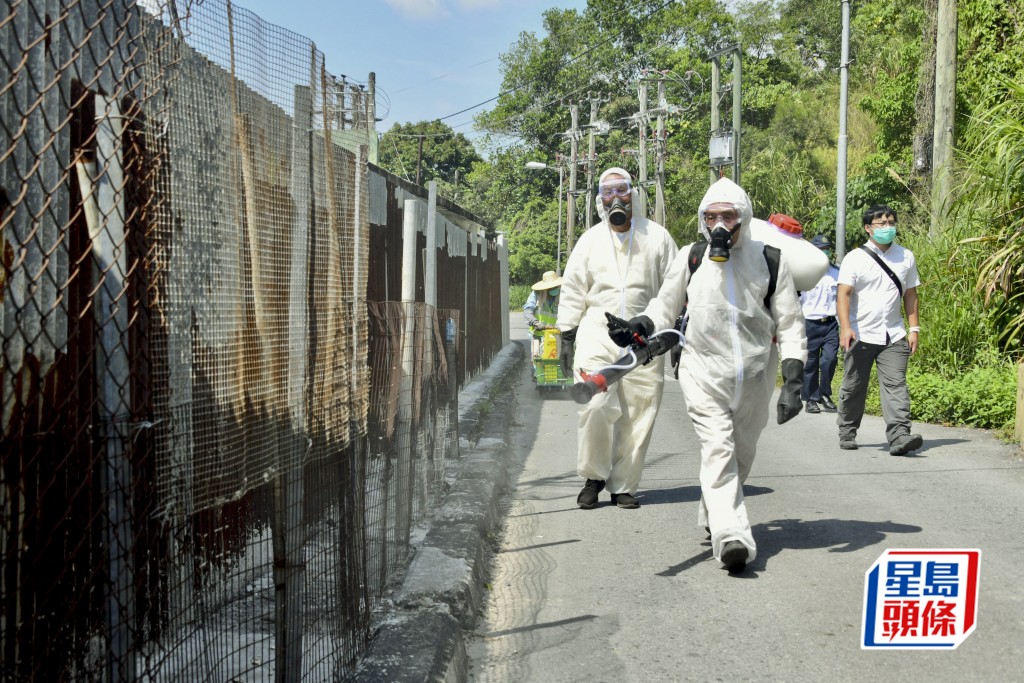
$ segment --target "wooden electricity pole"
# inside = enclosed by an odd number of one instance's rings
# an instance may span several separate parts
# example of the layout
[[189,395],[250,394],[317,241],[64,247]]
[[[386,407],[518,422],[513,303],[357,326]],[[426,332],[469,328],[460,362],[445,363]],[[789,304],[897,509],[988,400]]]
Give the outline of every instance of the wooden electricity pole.
[[918,74],[918,85],[914,103],[917,119],[915,127],[913,143],[913,163],[912,174],[924,181],[930,174],[932,159],[932,148],[935,120],[935,49],[937,10],[938,0],[923,0],[924,19],[922,23],[921,46],[921,58]]
[[662,77],[658,82],[657,99],[658,103],[655,141],[656,149],[656,169],[655,222],[665,226],[665,202],[664,194],[665,172],[665,157],[667,153],[667,148],[665,128],[666,123],[665,119],[668,109],[665,91],[665,82]]
[[569,168],[570,172],[569,187],[567,202],[567,253],[571,253],[574,245],[575,237],[576,209],[575,203],[577,184],[578,152],[578,121],[579,109],[578,104],[570,104],[571,117],[570,142],[570,163]]
[[593,212],[595,208],[595,200],[594,196],[596,148],[595,129],[600,98],[590,98],[589,138],[588,143],[588,154],[586,162],[586,178],[587,188],[585,212],[586,218],[585,229],[590,227],[593,223]]
[[418,151],[416,173],[416,185],[420,187],[422,177],[421,173],[422,169],[423,144],[424,140],[424,136],[421,133],[418,140]]
[[951,171],[955,142],[954,124],[956,96],[957,30],[957,0],[938,0],[936,39],[935,99],[935,118],[932,162],[933,168],[931,236],[935,236],[940,232],[947,213],[951,181]]
[[639,212],[641,216],[647,217],[647,182],[648,178],[647,157],[648,113],[647,109],[648,91],[648,83],[642,80],[639,85],[639,108],[638,119],[639,141],[639,153],[638,158],[639,164],[637,188],[639,190],[638,195],[640,205]]

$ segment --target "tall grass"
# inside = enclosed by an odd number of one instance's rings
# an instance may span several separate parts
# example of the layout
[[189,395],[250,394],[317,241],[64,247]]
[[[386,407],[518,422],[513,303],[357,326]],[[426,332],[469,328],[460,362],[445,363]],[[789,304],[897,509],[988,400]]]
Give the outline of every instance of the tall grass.
[[522,311],[524,305],[531,292],[531,285],[510,285],[509,292],[509,311]]
[[977,250],[963,249],[956,230],[932,240],[922,230],[914,231],[901,229],[901,243],[912,250],[916,256],[921,285],[918,289],[921,327],[918,352],[912,363],[920,369],[951,379],[976,366],[991,366],[998,358],[999,316],[976,291],[976,282],[984,255]]
[[[1015,418],[1016,378],[1015,362],[1021,359],[1024,334],[1024,85],[1002,80],[989,92],[964,131],[965,148],[958,158],[959,180],[945,232],[936,238],[929,237],[926,226],[901,221],[900,241],[915,252],[922,284],[919,290],[921,331],[919,351],[912,359],[908,374],[913,419],[931,422],[1001,429],[1007,435]],[[871,383],[867,405],[868,412],[878,412],[877,383]]]
[[982,104],[971,118],[963,137],[969,142],[960,158],[962,170],[958,194],[953,206],[953,217],[967,227],[969,234],[962,242],[961,250],[980,257],[975,285],[985,304],[1000,321],[998,340],[1002,349],[1019,359],[1024,349],[1024,85],[1001,78],[978,100]]

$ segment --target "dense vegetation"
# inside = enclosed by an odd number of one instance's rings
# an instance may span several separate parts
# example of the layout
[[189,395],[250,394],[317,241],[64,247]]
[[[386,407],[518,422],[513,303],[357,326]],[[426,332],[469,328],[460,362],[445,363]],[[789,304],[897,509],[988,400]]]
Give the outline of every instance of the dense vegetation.
[[[637,147],[637,129],[629,123],[638,110],[637,81],[656,72],[664,77],[668,102],[679,108],[667,121],[666,225],[681,245],[695,237],[696,205],[708,184],[707,154],[710,125],[710,52],[735,42],[742,44],[742,181],[761,216],[780,210],[803,221],[806,234],[835,235],[841,4],[835,0],[754,0],[727,4],[716,0],[640,0],[619,4],[591,1],[585,11],[550,9],[545,14],[545,35],[525,33],[503,55],[504,83],[494,108],[477,116],[477,128],[490,134],[479,156],[462,144],[458,180],[439,163],[431,176],[442,180],[442,192],[490,221],[507,236],[511,251],[510,275],[513,285],[527,285],[555,266],[558,174],[525,170],[528,159],[555,165],[568,152],[569,100],[581,101],[580,122],[588,122],[590,95],[603,96],[597,118],[611,123],[611,130],[596,139],[597,171],[615,164],[636,171],[638,159],[622,151]],[[958,0],[956,179],[949,205],[932,226],[930,168],[914,159],[930,159],[936,0],[910,3],[893,0],[854,0],[852,9],[846,245],[850,250],[865,239],[859,217],[866,205],[883,200],[899,210],[901,242],[916,251],[921,272],[922,346],[912,363],[911,384],[916,419],[1003,428],[1013,420],[1015,361],[1020,359],[1024,334],[1024,86],[1024,7],[1004,0]],[[410,139],[383,136],[382,164],[388,147],[400,148],[408,171]],[[422,132],[445,133],[444,124],[432,122]],[[577,233],[586,228],[581,197]],[[726,97],[722,121],[732,117]]]

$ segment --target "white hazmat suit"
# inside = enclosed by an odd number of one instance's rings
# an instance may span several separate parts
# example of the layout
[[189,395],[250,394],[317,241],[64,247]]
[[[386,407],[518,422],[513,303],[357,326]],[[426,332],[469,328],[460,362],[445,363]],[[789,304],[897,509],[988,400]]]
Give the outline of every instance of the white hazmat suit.
[[799,300],[785,257],[781,259],[770,313],[763,304],[770,280],[762,242],[752,240],[749,227],[752,215],[751,203],[745,191],[726,177],[713,184],[700,203],[698,219],[706,238],[709,234],[702,217],[707,206],[721,202],[734,205],[740,216],[740,226],[726,262],[713,262],[706,256],[691,278],[687,261],[692,245],[682,248],[658,295],[645,312],[659,330],[671,325],[684,304],[688,307],[689,318],[679,366],[679,380],[690,417],[702,446],[700,476],[702,496],[697,524],[711,528],[713,556],[720,561],[723,544],[736,539],[748,549],[747,563],[756,558],[756,546],[747,516],[742,488],[753,463],[758,439],[769,418],[769,402],[775,386],[779,351],[784,359],[806,361],[807,349],[804,321]]
[[[557,326],[562,331],[577,327],[573,368],[577,381],[581,381],[580,369],[594,372],[618,360],[625,352],[610,340],[605,312],[627,319],[639,313],[658,292],[677,253],[677,246],[667,230],[639,214],[637,190],[631,190],[632,222],[631,229],[620,236],[614,233],[608,221],[608,212],[598,195],[596,203],[601,222],[588,229],[578,240],[567,261],[561,289]],[[663,393],[664,359],[658,358],[647,366],[636,369],[592,399],[578,414],[578,473],[582,478],[604,481],[609,492],[635,494],[640,482],[645,456]],[[601,175],[601,181],[614,172],[630,180],[628,172],[620,168],[610,168]]]

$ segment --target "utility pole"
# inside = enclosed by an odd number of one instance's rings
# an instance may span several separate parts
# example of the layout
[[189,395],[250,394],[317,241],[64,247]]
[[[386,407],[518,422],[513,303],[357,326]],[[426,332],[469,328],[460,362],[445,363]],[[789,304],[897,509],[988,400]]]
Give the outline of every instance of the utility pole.
[[638,194],[640,206],[640,215],[647,217],[646,189],[647,185],[647,145],[648,119],[647,103],[648,93],[648,84],[642,80],[639,85],[639,108],[638,119],[639,141],[639,166],[637,187],[641,190]]
[[590,114],[589,127],[588,156],[586,162],[586,185],[587,189],[586,200],[586,227],[593,225],[594,195],[594,172],[596,153],[595,127],[597,120],[598,105],[600,100],[590,97]]
[[[711,124],[711,150],[710,182],[714,183],[721,174],[721,168],[731,162],[734,182],[739,183],[741,166],[740,153],[740,142],[742,119],[741,99],[742,95],[742,48],[738,43],[721,49],[713,53],[709,57],[712,67]],[[732,128],[721,129],[720,106],[725,93],[732,90]],[[732,54],[733,62],[732,66],[733,76],[730,84],[723,87],[721,81],[721,57]]]
[[741,165],[740,146],[741,142],[742,116],[741,104],[742,82],[742,51],[738,44],[733,53],[733,81],[732,85],[733,105],[732,117],[733,125],[733,180],[738,186],[741,181],[740,171]]
[[570,163],[569,168],[570,172],[569,189],[567,201],[567,253],[571,253],[574,245],[575,237],[576,208],[575,203],[577,180],[578,156],[578,119],[579,109],[578,104],[570,104],[571,127],[568,133],[570,140]]
[[347,77],[342,73],[340,84],[335,79],[335,110],[333,118],[335,119],[333,127],[344,131],[346,122],[345,109],[346,103]]
[[[720,113],[719,109],[720,101],[720,89],[721,85],[720,64],[719,57],[716,55],[711,58],[712,65],[711,102],[711,122],[710,131],[713,137],[720,127]],[[710,168],[709,173],[711,185],[718,180],[718,171],[714,168]]]
[[368,90],[366,104],[367,130],[367,137],[369,149],[369,161],[375,164],[379,164],[379,154],[378,139],[376,129],[376,104],[375,106],[376,95],[375,72],[370,72],[368,78]]
[[848,142],[847,125],[850,19],[850,0],[842,0],[842,39],[841,43],[839,129],[837,171],[836,239],[835,244],[836,263],[842,262],[845,254],[846,232],[847,151]]
[[[655,109],[647,109],[645,91],[641,87],[641,106],[637,117],[645,131],[652,115],[656,119],[654,135],[651,141],[654,145],[655,165],[655,179],[646,183],[655,185],[655,201],[654,220],[664,226],[666,218],[665,195],[665,165],[667,154],[667,135],[666,126],[668,117],[690,108],[698,100],[687,81],[696,73],[689,70],[684,78],[670,70],[649,72],[645,69],[642,73],[644,80],[657,82],[657,103]],[[666,82],[670,80],[684,88],[689,95],[689,105],[685,107],[669,104],[666,91]],[[646,168],[646,146],[641,143],[641,168]],[[642,134],[641,141],[647,137]]]
[[945,219],[950,189],[950,178],[955,140],[954,127],[956,96],[957,30],[957,0],[939,0],[937,19],[936,42],[935,103],[935,121],[933,143],[933,167],[931,237],[937,236]]
[[658,79],[658,100],[656,131],[656,187],[655,222],[663,226],[665,225],[665,207],[664,194],[665,172],[665,158],[667,151],[665,131],[665,118],[668,108],[665,92],[665,79]]
[[912,175],[916,176],[922,185],[929,174],[932,161],[932,148],[935,120],[935,49],[938,0],[923,0],[922,8],[924,16],[922,24],[920,65],[918,71],[918,85],[914,103],[916,115],[913,143],[913,160]]
[[422,134],[418,136],[418,152],[416,172],[416,185],[421,186],[421,179],[423,147],[424,136]]

